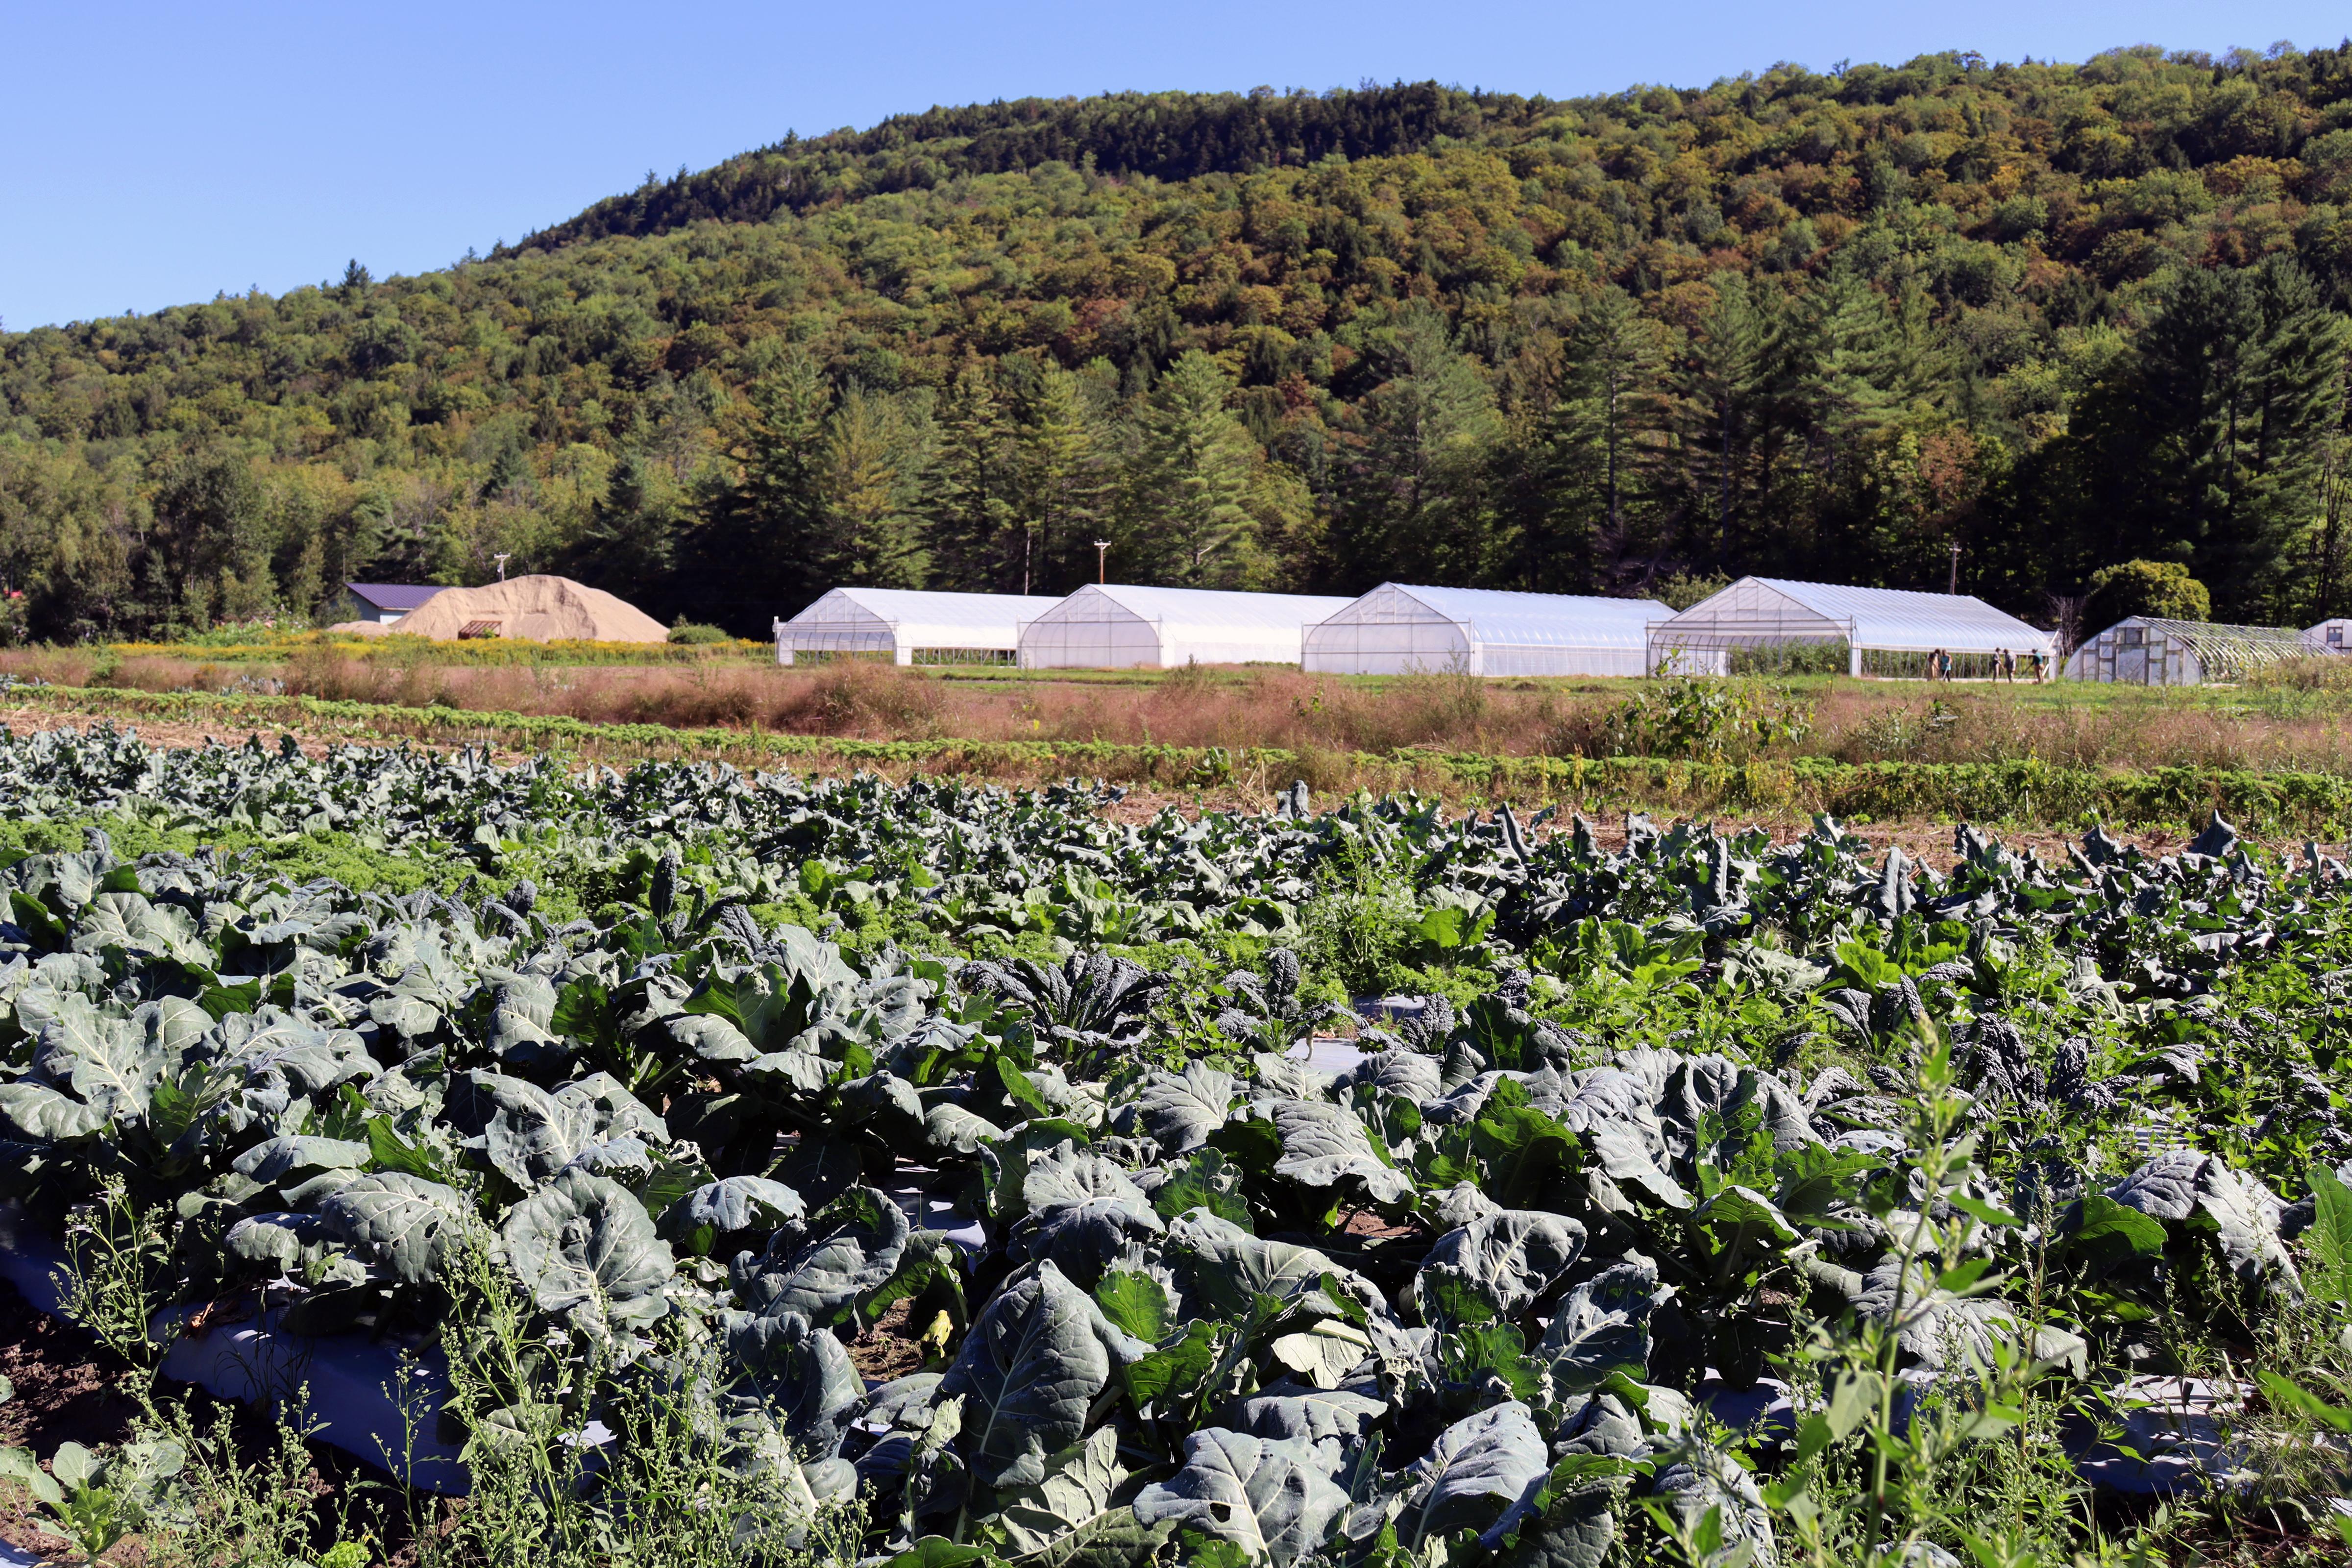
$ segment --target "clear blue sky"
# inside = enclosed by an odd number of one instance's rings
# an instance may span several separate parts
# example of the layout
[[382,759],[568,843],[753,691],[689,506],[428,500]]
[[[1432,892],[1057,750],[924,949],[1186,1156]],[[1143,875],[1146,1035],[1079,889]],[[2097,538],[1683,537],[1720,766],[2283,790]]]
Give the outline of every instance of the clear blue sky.
[[704,166],[749,147],[943,103],[1135,89],[1321,88],[1403,78],[1562,97],[1653,82],[1696,86],[1788,59],[1815,67],[1971,48],[1993,59],[2071,58],[2133,42],[2205,50],[2339,42],[2352,14],[2315,0],[2242,0],[2231,5],[1996,0],[1957,5],[1552,0],[1198,0],[1147,5],[1002,0],[997,4],[570,4],[425,0],[386,5],[0,0],[0,47],[9,62],[0,108],[0,319],[12,330],[320,280],[356,257],[379,275],[427,269],[556,220],[657,170]]

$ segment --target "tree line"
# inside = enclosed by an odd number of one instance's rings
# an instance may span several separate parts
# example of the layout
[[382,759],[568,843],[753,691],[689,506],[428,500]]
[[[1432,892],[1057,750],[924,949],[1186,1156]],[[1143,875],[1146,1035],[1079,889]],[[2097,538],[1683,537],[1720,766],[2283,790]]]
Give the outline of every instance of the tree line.
[[359,263],[318,287],[0,335],[0,637],[147,636],[268,614],[331,615],[344,580],[485,581],[498,554],[614,589],[653,611],[757,633],[836,582],[1056,594],[1093,578],[1100,539],[1115,580],[1353,593],[1383,579],[1675,597],[1741,572],[1910,586],[1961,585],[2038,620],[2068,615],[2127,562],[2198,584],[2216,616],[2303,623],[2345,608],[2346,374],[2352,321],[2352,47],[2211,58],[2130,49],[2076,64],[1991,65],[1964,55],[1559,101],[1401,86],[1323,94],[1140,95],[945,110],[775,147],[600,204],[570,224],[422,277],[376,279]]

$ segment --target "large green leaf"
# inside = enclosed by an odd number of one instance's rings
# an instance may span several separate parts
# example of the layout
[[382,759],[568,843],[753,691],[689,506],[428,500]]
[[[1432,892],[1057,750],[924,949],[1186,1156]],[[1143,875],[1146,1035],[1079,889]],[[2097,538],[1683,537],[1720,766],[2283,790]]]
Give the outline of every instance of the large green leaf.
[[1321,1471],[1311,1448],[1302,1441],[1265,1439],[1222,1428],[1210,1428],[1187,1436],[1182,1468],[1170,1480],[1147,1487],[1136,1497],[1132,1511],[1144,1524],[1168,1524],[1234,1544],[1250,1560],[1285,1568],[1320,1548],[1349,1497]]
[[2315,1214],[2308,1236],[2314,1265],[2305,1271],[2306,1285],[2315,1298],[2338,1306],[2352,1305],[2352,1192],[2335,1172],[2315,1166],[2310,1176]]
[[43,1084],[22,1080],[0,1084],[0,1113],[21,1136],[36,1142],[69,1142],[85,1139],[113,1123],[107,1107],[74,1099]]
[[740,1174],[699,1185],[667,1206],[658,1224],[664,1237],[681,1243],[690,1253],[709,1255],[719,1237],[748,1233],[770,1234],[780,1228],[795,1228],[805,1223],[806,1210],[799,1194],[790,1186],[764,1177]]
[[1138,1100],[1138,1118],[1144,1131],[1169,1154],[1182,1154],[1201,1147],[1227,1120],[1235,1085],[1233,1076],[1202,1061],[1190,1064],[1181,1075],[1156,1073]]
[[2160,1220],[2210,1232],[2231,1268],[2244,1284],[2296,1286],[2299,1282],[2294,1264],[2278,1234],[2276,1217],[2247,1183],[2221,1158],[2189,1149],[2163,1152],[2107,1189],[2106,1195],[2121,1205]]
[[565,1172],[515,1206],[501,1230],[509,1263],[541,1311],[566,1314],[576,1326],[598,1334],[651,1324],[668,1310],[665,1291],[674,1273],[674,1258],[638,1198],[614,1181],[577,1172]]
[[1585,1229],[1577,1220],[1538,1211],[1497,1210],[1446,1233],[1432,1245],[1415,1281],[1415,1298],[1424,1315],[1441,1314],[1460,1321],[1486,1317],[1517,1318],[1567,1271],[1584,1249]]
[[1550,1457],[1527,1405],[1515,1401],[1483,1410],[1446,1428],[1409,1473],[1412,1485],[1396,1521],[1400,1539],[1411,1546],[1465,1529],[1484,1530],[1514,1503],[1535,1489],[1549,1475]]
[[767,1409],[777,1418],[785,1435],[808,1452],[829,1458],[838,1446],[850,1415],[865,1402],[864,1385],[840,1341],[829,1331],[814,1329],[797,1312],[787,1311],[738,1319],[730,1327],[727,1344],[740,1364],[751,1374]]
[[152,1085],[164,1073],[175,1054],[169,1044],[171,1013],[151,1003],[128,1018],[100,1012],[87,998],[76,994],[62,999],[55,1016],[41,1028],[34,1065],[45,1079],[116,1120],[144,1116]]
[[1286,1302],[1309,1290],[1319,1290],[1324,1277],[1334,1277],[1354,1299],[1369,1306],[1386,1306],[1378,1288],[1314,1248],[1279,1241],[1262,1240],[1202,1209],[1184,1215],[1170,1226],[1165,1250],[1184,1292],[1187,1310],[1196,1315],[1240,1321],[1249,1316],[1261,1295]]
[[1646,1381],[1650,1344],[1649,1318],[1657,1299],[1656,1265],[1637,1254],[1578,1284],[1557,1307],[1537,1351],[1555,1401],[1598,1388],[1613,1374],[1622,1373],[1637,1384]]
[[962,1351],[940,1386],[940,1398],[964,1397],[963,1451],[975,1475],[991,1487],[1034,1485],[1045,1478],[1047,1457],[1071,1445],[1082,1435],[1092,1405],[1109,1384],[1116,1366],[1142,1357],[1150,1348],[1111,1324],[1093,1299],[1046,1261],[1029,1277],[1002,1290],[974,1324]]
[[[1033,1553],[1096,1522],[1112,1511],[1111,1498],[1128,1473],[1118,1458],[1118,1428],[1106,1425],[1087,1439],[1046,1458],[1041,1479],[1001,1496],[996,1516],[1015,1552]],[[1131,1510],[1122,1507],[1115,1511],[1132,1519]]]
[[1236,1412],[1241,1429],[1265,1438],[1314,1442],[1328,1439],[1352,1440],[1391,1408],[1387,1402],[1354,1389],[1306,1387],[1282,1383],[1241,1402]]
[[444,1184],[404,1172],[388,1171],[357,1176],[319,1202],[318,1214],[352,1252],[402,1282],[415,1283],[438,1278],[465,1240],[473,1221],[472,1209],[461,1194]]
[[867,1187],[854,1187],[820,1214],[808,1241],[773,1265],[761,1264],[747,1293],[764,1314],[794,1312],[823,1327],[846,1317],[896,1276],[912,1230],[902,1209],[888,1195]]
[[1309,1187],[1359,1187],[1376,1203],[1401,1202],[1412,1189],[1412,1178],[1381,1158],[1360,1119],[1349,1110],[1323,1101],[1288,1099],[1275,1101],[1268,1111],[1281,1142],[1281,1155],[1273,1167],[1274,1173]]

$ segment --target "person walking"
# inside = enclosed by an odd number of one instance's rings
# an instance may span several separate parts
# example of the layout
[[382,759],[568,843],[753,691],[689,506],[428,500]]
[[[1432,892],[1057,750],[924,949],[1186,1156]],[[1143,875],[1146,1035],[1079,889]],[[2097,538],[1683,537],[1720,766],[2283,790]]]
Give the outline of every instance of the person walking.
[[1945,656],[1943,651],[1939,647],[1929,653],[1927,662],[1927,679],[1931,682],[1942,678]]

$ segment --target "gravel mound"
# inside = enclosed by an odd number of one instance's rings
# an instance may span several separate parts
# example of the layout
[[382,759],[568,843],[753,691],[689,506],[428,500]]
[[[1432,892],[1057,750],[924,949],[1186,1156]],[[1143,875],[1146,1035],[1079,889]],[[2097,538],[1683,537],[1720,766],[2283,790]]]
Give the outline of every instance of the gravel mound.
[[557,575],[531,574],[478,587],[446,589],[391,627],[400,633],[441,639],[479,635],[537,641],[571,640],[659,643],[667,640],[667,630],[658,622],[614,595]]

